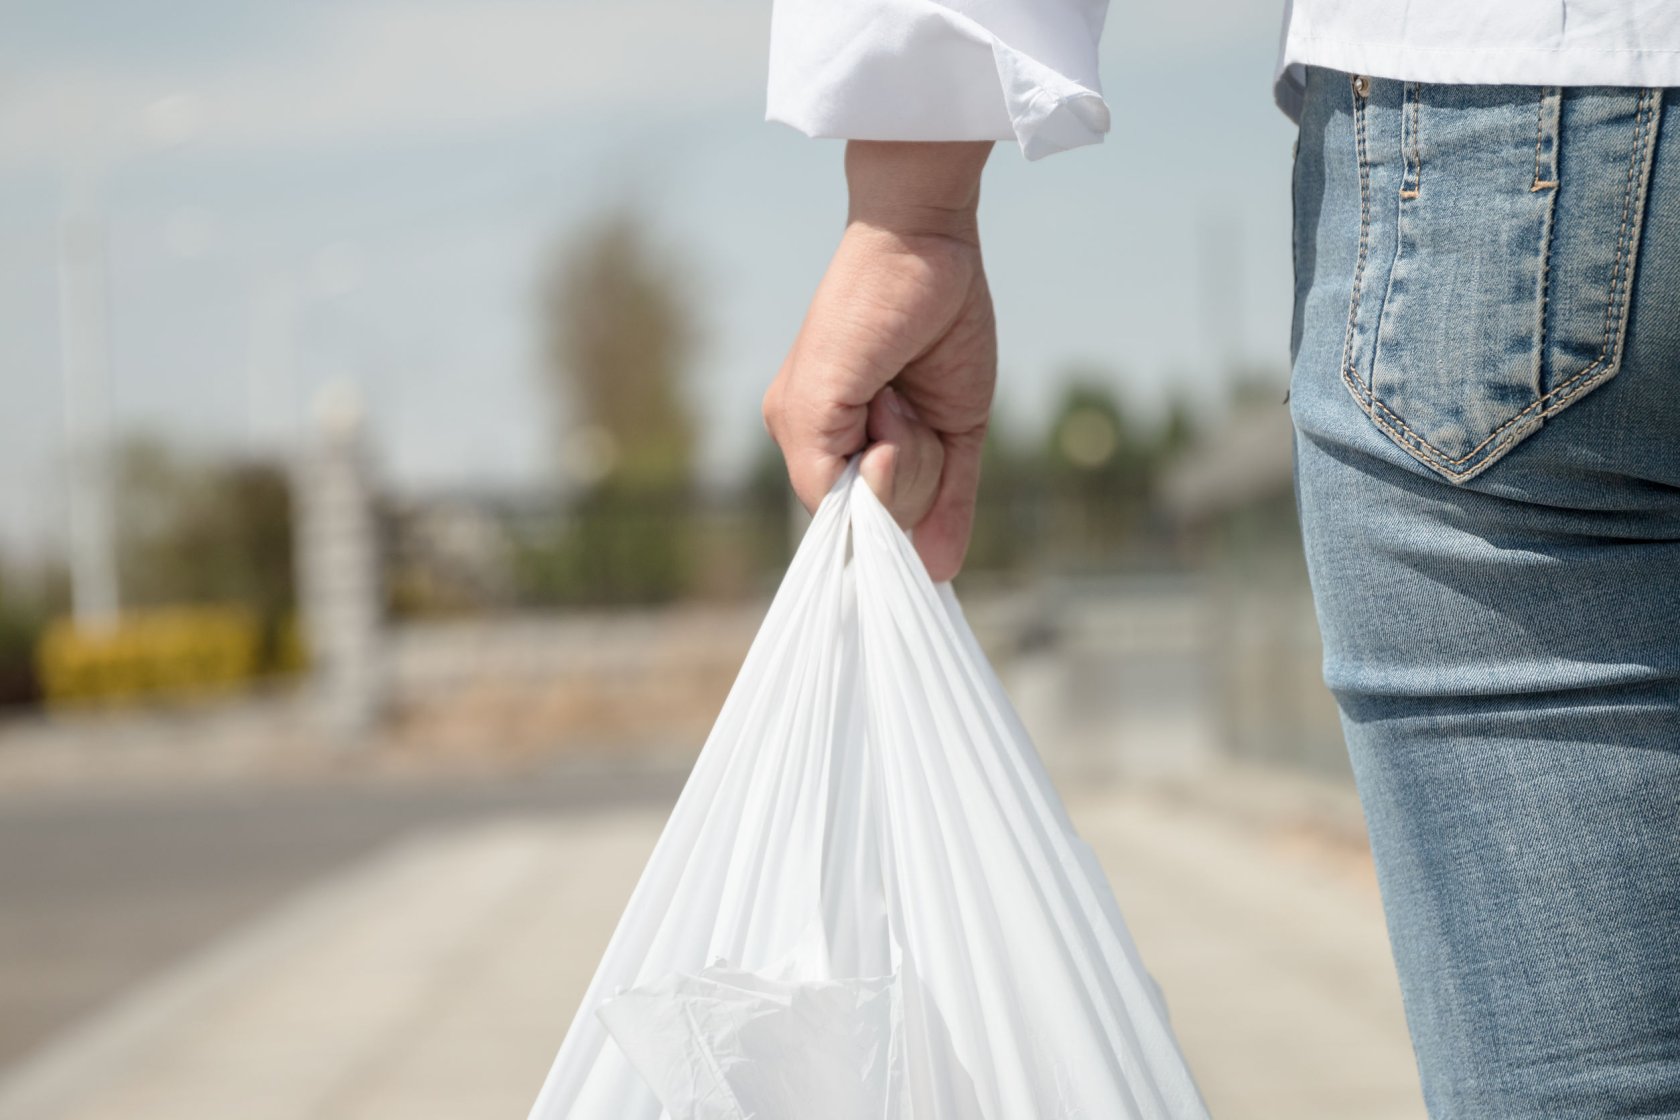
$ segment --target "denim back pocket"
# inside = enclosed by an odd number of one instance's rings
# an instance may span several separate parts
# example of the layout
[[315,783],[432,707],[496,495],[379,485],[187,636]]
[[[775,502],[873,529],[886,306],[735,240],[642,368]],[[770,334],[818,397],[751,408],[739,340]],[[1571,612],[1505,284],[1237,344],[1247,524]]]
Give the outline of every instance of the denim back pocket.
[[1659,90],[1436,85],[1353,77],[1349,81],[1360,178],[1361,235],[1341,368],[1346,387],[1373,423],[1421,463],[1456,483],[1476,477],[1561,410],[1613,375],[1619,365],[1661,99]]

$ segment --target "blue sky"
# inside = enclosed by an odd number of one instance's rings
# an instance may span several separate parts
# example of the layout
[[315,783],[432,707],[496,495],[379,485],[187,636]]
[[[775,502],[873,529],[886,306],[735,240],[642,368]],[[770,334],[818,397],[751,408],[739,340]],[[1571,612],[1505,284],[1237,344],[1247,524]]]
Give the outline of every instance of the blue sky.
[[[707,477],[725,478],[759,446],[758,398],[790,341],[843,218],[839,146],[761,122],[769,0],[174,0],[165,6],[89,0],[13,0],[0,53],[0,542],[39,552],[62,539],[63,467],[56,226],[66,207],[100,213],[108,233],[112,403],[116,425],[207,449],[283,448],[321,384],[348,379],[364,393],[385,475],[401,490],[537,483],[553,464],[547,404],[538,387],[533,284],[546,249],[610,201],[631,196],[654,218],[655,236],[686,258],[707,333],[692,392],[703,420]],[[1105,145],[1030,164],[1001,147],[988,172],[981,218],[1001,325],[1002,414],[1019,423],[1041,417],[1071,367],[1103,369],[1145,405],[1180,389],[1212,409],[1226,357],[1282,369],[1287,349],[1289,152],[1294,130],[1269,101],[1281,0],[1112,0],[1103,71],[1115,126]]]

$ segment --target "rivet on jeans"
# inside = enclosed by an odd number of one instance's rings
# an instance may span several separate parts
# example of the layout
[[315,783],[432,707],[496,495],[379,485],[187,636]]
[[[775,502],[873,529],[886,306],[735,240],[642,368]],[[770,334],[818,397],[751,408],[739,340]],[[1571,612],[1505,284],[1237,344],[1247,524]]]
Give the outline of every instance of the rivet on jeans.
[[1370,90],[1370,81],[1367,75],[1352,75],[1352,85],[1355,95],[1361,98],[1367,97]]

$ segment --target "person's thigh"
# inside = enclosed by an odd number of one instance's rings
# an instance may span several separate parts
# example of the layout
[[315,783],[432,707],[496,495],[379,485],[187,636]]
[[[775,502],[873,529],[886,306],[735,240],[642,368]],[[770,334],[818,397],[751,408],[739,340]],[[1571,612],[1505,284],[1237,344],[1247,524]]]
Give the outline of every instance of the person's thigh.
[[1680,1117],[1680,91],[1421,86],[1313,71],[1296,164],[1296,318],[1291,392],[1299,506],[1326,658],[1366,814],[1427,1102],[1435,1118]]

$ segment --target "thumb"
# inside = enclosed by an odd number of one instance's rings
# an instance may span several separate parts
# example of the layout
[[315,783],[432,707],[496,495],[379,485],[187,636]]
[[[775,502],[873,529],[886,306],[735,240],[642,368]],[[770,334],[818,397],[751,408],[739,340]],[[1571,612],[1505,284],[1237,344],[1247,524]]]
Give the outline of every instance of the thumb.
[[890,385],[883,388],[869,404],[867,430],[871,443],[859,464],[860,474],[899,524],[910,531],[928,515],[939,493],[944,451],[939,435],[920,421],[900,395]]
[[916,526],[914,541],[931,578],[936,582],[949,581],[960,571],[972,536],[985,430],[980,428],[969,432],[947,435],[943,440],[942,469],[937,496],[932,506]]

